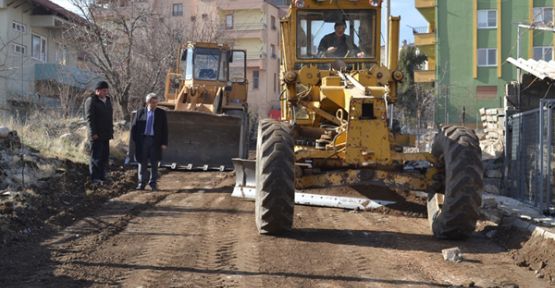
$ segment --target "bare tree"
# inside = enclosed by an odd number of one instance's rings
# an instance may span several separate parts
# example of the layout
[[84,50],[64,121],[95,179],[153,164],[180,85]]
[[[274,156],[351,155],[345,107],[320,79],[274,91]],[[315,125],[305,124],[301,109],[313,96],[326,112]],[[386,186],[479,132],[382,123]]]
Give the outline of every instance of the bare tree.
[[[192,22],[189,28],[189,32],[186,40],[190,41],[211,42],[218,42],[223,43],[228,40],[225,35],[225,31],[222,26],[219,18],[216,13],[208,13],[205,11],[201,10],[197,12],[197,16],[193,16]],[[199,20],[198,15],[201,15]]]
[[163,24],[158,15],[150,11],[147,3],[135,6],[127,6],[121,9],[117,7],[120,3],[108,2],[102,5],[85,0],[73,0],[74,5],[79,9],[84,18],[85,24],[75,23],[65,34],[66,43],[83,52],[86,56],[86,61],[92,70],[101,74],[111,86],[111,94],[116,110],[120,116],[127,120],[130,118],[130,100],[132,96],[141,97],[144,93],[161,91],[165,72],[172,61],[178,44],[178,40],[173,29]]

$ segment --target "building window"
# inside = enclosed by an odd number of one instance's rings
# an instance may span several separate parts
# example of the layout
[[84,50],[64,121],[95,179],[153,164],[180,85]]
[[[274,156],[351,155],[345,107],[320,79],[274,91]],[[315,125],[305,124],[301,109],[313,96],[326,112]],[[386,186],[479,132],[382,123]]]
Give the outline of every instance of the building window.
[[203,20],[207,20],[208,18],[208,14],[204,13],[203,12],[202,17]]
[[40,61],[45,62],[47,61],[47,40],[46,38],[39,35],[33,34],[32,37],[32,58],[33,58]]
[[20,23],[15,21],[13,21],[12,24],[12,28],[13,30],[21,33],[25,33],[26,31],[26,25]]
[[537,23],[549,24],[553,23],[553,7],[537,7],[535,8],[534,9],[534,22]]
[[481,67],[489,67],[496,66],[497,64],[497,49],[495,48],[480,48],[482,49],[478,49],[478,66]]
[[276,58],[277,56],[276,57],[276,52],[275,45],[273,44],[271,44],[271,52],[272,58]]
[[534,54],[533,58],[536,60],[540,60],[549,61],[553,60],[553,48],[549,46],[536,46],[538,47],[534,47]]
[[14,43],[11,43],[11,49],[14,54],[26,55],[25,54],[26,47],[23,45],[18,44]]
[[497,28],[497,11],[495,10],[478,10],[478,28],[480,29],[484,29]]
[[272,30],[276,30],[277,29],[276,24],[276,20],[275,16],[271,16],[271,28]]
[[254,70],[252,75],[253,77],[253,82],[252,80],[253,85],[253,89],[259,89],[259,70]]
[[233,16],[232,14],[228,14],[227,16],[226,14],[225,21],[225,25],[226,29],[233,29]]
[[183,4],[179,3],[172,5],[172,16],[183,16]]
[[479,99],[495,99],[497,96],[497,86],[477,86],[476,89],[476,98]]

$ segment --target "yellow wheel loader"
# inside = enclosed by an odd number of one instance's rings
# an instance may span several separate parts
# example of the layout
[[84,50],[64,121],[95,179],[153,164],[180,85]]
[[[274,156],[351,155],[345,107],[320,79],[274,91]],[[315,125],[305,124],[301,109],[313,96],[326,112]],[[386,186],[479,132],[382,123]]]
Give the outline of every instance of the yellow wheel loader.
[[[473,130],[454,126],[443,127],[435,137],[431,153],[404,153],[404,148],[414,146],[415,136],[401,134],[394,121],[394,106],[397,100],[397,86],[403,79],[403,74],[397,69],[399,41],[399,17],[390,17],[389,67],[380,66],[381,0],[294,0],[287,15],[281,21],[282,74],[284,95],[281,99],[281,121],[261,120],[258,126],[256,160],[234,159],[237,180],[233,196],[255,199],[255,223],[261,234],[280,234],[292,228],[295,203],[326,206],[324,195],[316,196],[306,193],[309,189],[360,184],[382,184],[394,190],[428,191],[428,217],[434,234],[438,239],[463,239],[474,231],[479,212],[483,182],[483,169],[478,138]],[[332,200],[357,207],[367,208],[372,201],[348,203],[352,198],[334,195]],[[425,169],[407,169],[407,164],[426,162]]]
[[[169,136],[168,147],[163,153],[160,165],[174,169],[201,170],[218,170],[222,171],[232,169],[232,158],[248,156],[248,139],[249,121],[247,99],[248,84],[246,78],[246,50],[232,50],[227,45],[212,43],[189,43],[181,47],[175,67],[166,76],[165,99],[158,104],[167,111]],[[132,142],[129,155],[134,155]]]

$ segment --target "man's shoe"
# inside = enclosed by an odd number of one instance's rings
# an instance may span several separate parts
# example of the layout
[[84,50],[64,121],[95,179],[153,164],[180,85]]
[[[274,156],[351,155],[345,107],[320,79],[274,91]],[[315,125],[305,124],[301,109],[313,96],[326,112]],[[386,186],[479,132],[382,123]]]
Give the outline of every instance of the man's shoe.
[[151,190],[154,192],[158,191],[158,190],[156,185],[149,185],[151,186]]
[[136,190],[144,190],[145,188],[146,187],[142,184],[138,184],[136,188]]
[[101,186],[103,185],[103,181],[99,179],[94,179],[96,180],[92,180],[91,184],[94,186]]

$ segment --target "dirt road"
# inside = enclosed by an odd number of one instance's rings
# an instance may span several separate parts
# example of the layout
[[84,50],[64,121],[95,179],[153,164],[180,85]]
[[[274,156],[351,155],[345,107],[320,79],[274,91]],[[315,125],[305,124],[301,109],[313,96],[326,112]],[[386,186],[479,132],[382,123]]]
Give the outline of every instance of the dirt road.
[[[549,281],[535,277],[534,273],[516,265],[507,252],[480,233],[465,242],[436,241],[430,236],[427,219],[372,212],[354,213],[338,209],[296,206],[294,231],[283,237],[259,236],[254,225],[254,203],[229,197],[234,179],[232,173],[171,173],[163,176],[160,185],[162,192],[132,192],[112,200],[91,216],[76,222],[61,232],[40,243],[20,243],[0,252],[0,287],[80,287],[103,286],[142,287],[447,287],[474,283],[481,287],[538,287],[549,287]],[[459,246],[464,253],[465,262],[453,263],[442,261],[441,249]]]

